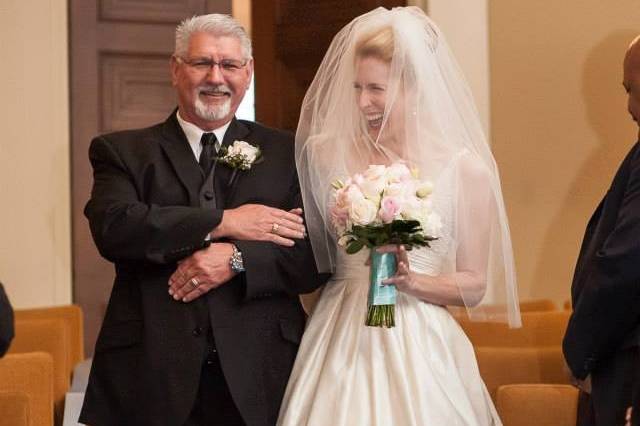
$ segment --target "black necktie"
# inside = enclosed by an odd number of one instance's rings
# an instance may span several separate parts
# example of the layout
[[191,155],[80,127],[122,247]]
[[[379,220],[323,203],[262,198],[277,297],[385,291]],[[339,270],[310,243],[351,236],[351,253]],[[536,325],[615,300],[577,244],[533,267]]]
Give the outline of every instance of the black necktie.
[[216,149],[217,139],[214,133],[203,133],[200,141],[202,148],[199,159],[199,163],[202,170],[205,176],[207,176],[211,168],[216,153]]

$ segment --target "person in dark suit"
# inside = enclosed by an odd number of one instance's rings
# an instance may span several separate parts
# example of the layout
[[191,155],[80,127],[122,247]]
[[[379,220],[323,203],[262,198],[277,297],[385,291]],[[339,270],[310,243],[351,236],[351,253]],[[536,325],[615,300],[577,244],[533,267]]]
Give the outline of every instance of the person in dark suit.
[[249,85],[253,69],[250,41],[241,26],[229,16],[213,14],[186,19],[176,29],[176,48],[171,60],[171,77],[178,96],[178,109],[163,123],[144,129],[119,132],[95,137],[88,152],[94,171],[93,189],[85,211],[99,253],[115,264],[116,278],[97,343],[80,421],[93,426],[114,425],[274,425],[306,320],[298,295],[318,288],[326,279],[317,272],[302,218],[300,190],[295,169],[293,135],[233,117]]
[[6,294],[2,283],[0,283],[0,357],[2,357],[7,351],[14,336],[14,315],[12,307]]
[[[563,351],[568,365],[579,386],[584,391],[590,392],[590,402],[579,415],[579,424],[600,425],[624,425],[626,408],[631,405],[634,372],[637,368],[637,360],[640,343],[640,143],[636,143],[627,155],[614,178],[609,190],[589,221],[576,266],[572,286],[572,299],[573,309],[563,341]],[[628,111],[637,124],[640,119],[640,46],[636,38],[629,47],[624,62],[624,86],[628,94]]]

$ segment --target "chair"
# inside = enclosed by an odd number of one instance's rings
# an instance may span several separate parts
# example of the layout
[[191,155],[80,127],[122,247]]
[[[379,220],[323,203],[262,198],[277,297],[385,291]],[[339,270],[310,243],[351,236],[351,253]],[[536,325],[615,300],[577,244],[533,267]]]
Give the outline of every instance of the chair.
[[70,370],[68,363],[70,346],[68,332],[68,327],[62,319],[21,319],[15,321],[15,337],[7,353],[16,354],[40,351],[50,354],[53,360],[53,395],[56,421],[62,419],[65,395],[70,385]]
[[559,310],[544,312],[526,312],[522,314],[523,327],[519,328],[509,328],[505,323],[483,322],[474,322],[463,316],[456,318],[475,347],[529,347],[552,346],[561,346],[562,340],[570,314],[570,311]]
[[[34,352],[21,354],[10,354],[0,359],[0,402],[0,425],[14,425],[26,424],[30,426],[51,426],[54,420],[53,411],[53,359],[50,354],[41,352]],[[25,414],[24,403],[25,396],[29,404],[26,410],[27,422],[23,424]],[[6,404],[20,404],[21,408],[17,406],[9,410],[5,410]]]
[[532,300],[520,301],[519,305],[521,313],[529,312],[555,311],[557,308],[554,302],[550,299],[534,299]]
[[81,308],[77,305],[67,305],[61,306],[41,308],[23,309],[15,310],[15,318],[17,321],[25,319],[29,320],[34,319],[58,319],[63,320],[67,328],[67,333],[70,339],[70,349],[68,352],[68,357],[69,377],[70,377],[76,364],[77,364],[85,359],[84,344],[83,315]]
[[24,392],[10,392],[0,391],[0,413],[3,413],[0,417],[0,426],[29,426],[29,396]]
[[502,385],[498,390],[496,407],[504,426],[575,426],[576,422],[578,399],[578,390],[570,385],[536,384]]
[[480,373],[494,402],[498,388],[503,385],[512,384],[535,384],[540,383],[563,384],[569,384],[569,378],[564,369],[564,361],[561,346],[555,347],[542,347],[538,348],[532,347],[523,348],[503,347],[476,347],[475,351]]

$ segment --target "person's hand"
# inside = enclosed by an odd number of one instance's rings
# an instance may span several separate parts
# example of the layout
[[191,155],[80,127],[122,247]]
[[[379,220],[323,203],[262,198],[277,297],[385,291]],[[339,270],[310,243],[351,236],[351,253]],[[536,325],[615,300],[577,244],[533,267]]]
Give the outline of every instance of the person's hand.
[[570,378],[570,383],[582,391],[586,393],[591,394],[591,376],[589,375],[583,380],[578,379],[572,376]]
[[632,412],[632,408],[631,406],[627,408],[627,409],[625,417],[625,426],[631,426]]
[[383,284],[388,285],[394,284],[398,290],[411,295],[417,295],[417,282],[414,273],[410,270],[410,266],[406,248],[402,245],[387,245],[375,249],[380,253],[394,253],[396,257],[396,264],[397,270],[395,275],[382,281]]
[[563,369],[569,379],[570,384],[587,393],[591,394],[591,378],[589,374],[584,380],[580,380],[575,377],[572,372],[565,360],[563,364]]
[[223,237],[238,240],[268,241],[285,246],[294,246],[294,239],[302,239],[305,235],[305,229],[302,214],[302,209],[298,208],[288,211],[257,204],[247,204],[237,208],[225,210],[221,221],[211,234],[212,238],[217,239]]
[[213,289],[229,281],[235,275],[230,266],[229,261],[233,253],[233,245],[230,243],[213,243],[208,248],[196,252],[179,263],[178,267],[169,279],[169,294],[176,300],[180,300],[184,302],[189,302],[199,297]]

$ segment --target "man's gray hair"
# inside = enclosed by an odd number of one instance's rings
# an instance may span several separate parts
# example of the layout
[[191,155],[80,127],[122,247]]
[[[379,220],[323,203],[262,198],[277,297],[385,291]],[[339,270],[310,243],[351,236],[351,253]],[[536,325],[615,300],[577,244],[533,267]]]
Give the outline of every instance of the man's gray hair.
[[198,32],[205,32],[215,36],[227,36],[237,38],[240,42],[242,47],[244,59],[252,59],[252,50],[251,41],[244,29],[238,22],[229,15],[221,14],[208,14],[206,15],[194,16],[184,20],[177,26],[175,34],[175,46],[174,55],[182,57],[187,53],[189,42],[192,35]]

